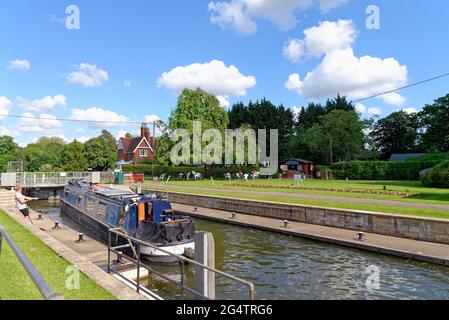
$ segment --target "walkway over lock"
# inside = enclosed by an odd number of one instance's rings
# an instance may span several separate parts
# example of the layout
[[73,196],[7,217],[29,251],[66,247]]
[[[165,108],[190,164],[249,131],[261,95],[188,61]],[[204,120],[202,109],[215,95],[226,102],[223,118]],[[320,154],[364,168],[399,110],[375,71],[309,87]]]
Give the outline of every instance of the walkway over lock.
[[98,172],[54,172],[50,173],[36,172],[19,172],[15,173],[1,173],[1,182],[0,186],[5,188],[8,187],[13,187],[18,184],[26,188],[60,187],[64,186],[74,179],[85,179],[94,183],[101,183],[102,173]]

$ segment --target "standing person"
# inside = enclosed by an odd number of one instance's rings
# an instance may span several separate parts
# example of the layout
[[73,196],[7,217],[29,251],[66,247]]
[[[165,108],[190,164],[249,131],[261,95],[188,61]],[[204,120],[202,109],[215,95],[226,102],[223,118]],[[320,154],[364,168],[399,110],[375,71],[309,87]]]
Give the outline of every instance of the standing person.
[[32,224],[32,221],[30,216],[30,212],[27,203],[35,199],[28,197],[27,197],[22,194],[22,188],[20,185],[16,185],[15,190],[16,194],[15,195],[16,206],[19,211],[24,215],[24,217],[29,219]]

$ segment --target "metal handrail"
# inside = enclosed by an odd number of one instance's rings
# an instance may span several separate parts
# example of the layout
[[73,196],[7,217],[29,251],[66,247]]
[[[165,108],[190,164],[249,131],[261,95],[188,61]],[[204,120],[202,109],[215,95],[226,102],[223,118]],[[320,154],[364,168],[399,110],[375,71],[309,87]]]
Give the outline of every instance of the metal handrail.
[[[123,277],[120,273],[111,268],[111,252],[116,253],[119,257],[123,257],[132,263],[137,266],[137,291],[147,288],[140,286],[139,272],[141,267],[157,275],[165,280],[175,284],[181,289],[181,292],[185,290],[204,299],[208,300],[211,299],[199,292],[185,285],[184,280],[185,264],[188,263],[210,271],[244,285],[249,289],[249,300],[255,300],[255,288],[253,283],[239,278],[208,266],[180,255],[176,254],[154,245],[132,237],[124,233],[122,228],[110,228],[108,231],[108,273],[112,272]],[[140,257],[140,246],[146,246],[174,257],[180,260],[181,276],[181,283],[162,274],[147,265],[142,263]],[[112,234],[122,237],[137,245],[137,260],[124,254],[117,249],[129,248],[131,244],[117,246],[113,247],[111,239]]]
[[3,226],[0,226],[0,253],[1,255],[2,243],[2,238],[5,238],[9,246],[25,270],[28,274],[30,278],[45,300],[64,300],[64,298],[61,294],[57,293],[52,289],[49,286],[28,258],[24,254],[17,245],[8,234]]

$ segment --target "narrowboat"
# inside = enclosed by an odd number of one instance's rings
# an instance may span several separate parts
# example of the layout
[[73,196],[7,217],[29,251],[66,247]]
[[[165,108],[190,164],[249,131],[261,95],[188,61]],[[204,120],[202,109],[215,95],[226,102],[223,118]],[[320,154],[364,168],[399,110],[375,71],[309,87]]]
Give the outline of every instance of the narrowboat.
[[[159,198],[154,195],[139,195],[127,190],[122,190],[100,185],[91,185],[86,181],[71,181],[65,186],[61,200],[61,212],[65,214],[106,241],[108,240],[108,229],[122,227],[128,235],[178,255],[191,255],[194,249],[194,221],[189,217],[176,215],[169,201]],[[141,246],[140,251],[142,258],[151,262],[162,263],[176,263],[178,258],[148,246]],[[124,243],[123,239],[117,241]]]

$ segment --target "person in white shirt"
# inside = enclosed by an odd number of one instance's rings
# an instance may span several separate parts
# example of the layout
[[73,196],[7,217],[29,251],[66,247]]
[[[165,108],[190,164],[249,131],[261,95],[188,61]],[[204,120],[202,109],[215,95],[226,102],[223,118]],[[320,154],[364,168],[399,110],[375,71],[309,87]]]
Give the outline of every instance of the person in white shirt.
[[27,217],[31,221],[29,208],[28,207],[27,203],[35,199],[28,197],[27,197],[22,194],[22,188],[20,185],[16,185],[15,190],[16,194],[15,195],[16,206],[19,211],[23,214],[26,219]]

